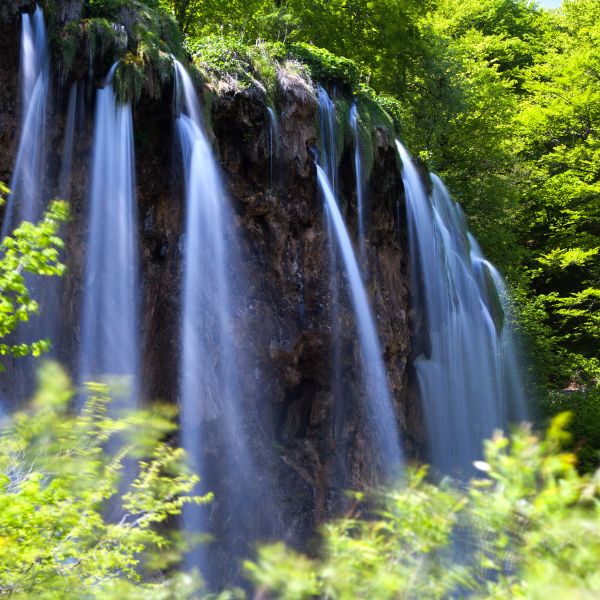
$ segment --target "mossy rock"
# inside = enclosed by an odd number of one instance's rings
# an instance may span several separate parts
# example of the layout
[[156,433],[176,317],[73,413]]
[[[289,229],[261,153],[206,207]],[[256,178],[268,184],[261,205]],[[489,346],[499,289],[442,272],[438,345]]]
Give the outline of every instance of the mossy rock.
[[356,90],[364,77],[362,70],[355,61],[342,57],[336,55],[322,48],[305,43],[296,43],[288,46],[288,50],[289,56],[307,65],[313,80],[324,83],[345,85],[351,90]]

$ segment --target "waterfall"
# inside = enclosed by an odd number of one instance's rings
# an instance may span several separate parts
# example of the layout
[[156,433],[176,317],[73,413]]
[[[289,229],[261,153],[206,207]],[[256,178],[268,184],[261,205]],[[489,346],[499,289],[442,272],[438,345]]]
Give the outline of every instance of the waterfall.
[[355,101],[351,107],[350,116],[350,124],[353,132],[354,140],[354,159],[356,187],[358,225],[358,241],[360,261],[361,265],[365,268],[366,253],[365,242],[365,190],[360,139],[358,109]]
[[20,62],[21,108],[21,131],[19,145],[10,185],[11,193],[8,199],[2,229],[2,237],[6,235],[23,220],[37,220],[43,211],[44,203],[44,184],[46,172],[46,148],[47,110],[49,90],[49,53],[43,11],[38,6],[32,16],[24,12],[22,16]]
[[[10,192],[5,209],[1,232],[2,238],[9,234],[23,221],[37,221],[41,217],[46,204],[47,189],[46,184],[47,167],[46,148],[47,118],[50,81],[50,59],[43,10],[37,6],[34,14],[22,13],[21,30],[19,80],[20,84],[20,132],[19,143],[10,183]],[[56,286],[46,279],[26,273],[26,280],[30,294],[40,304],[40,313],[27,323],[22,323],[12,338],[14,343],[27,343],[48,338],[53,342],[57,331],[58,316],[56,309]],[[3,363],[6,369],[1,386],[0,396],[6,405],[19,403],[32,393],[35,376],[36,360],[31,357],[16,358],[7,357]]]
[[402,176],[405,192],[414,305],[423,317],[415,342],[418,355],[414,362],[425,417],[431,463],[442,471],[468,471],[472,461],[481,456],[482,441],[493,433],[495,428],[506,426],[510,419],[522,417],[522,400],[516,396],[523,388],[515,361],[515,351],[501,298],[505,293],[499,289],[501,278],[495,269],[484,259],[476,242],[468,232],[464,215],[437,176],[432,176],[432,195],[428,196],[415,165],[405,148],[397,142],[403,166]]
[[337,172],[338,160],[336,139],[337,125],[336,110],[335,105],[329,95],[323,87],[319,85],[317,89],[317,95],[319,110],[319,114],[321,145],[320,164],[327,177],[334,195],[337,194]]
[[80,376],[84,381],[117,378],[128,386],[120,399],[128,406],[135,405],[139,388],[139,363],[140,351],[138,309],[139,301],[138,278],[139,268],[138,263],[137,214],[135,200],[134,150],[131,105],[117,104],[111,80],[118,64],[114,64],[110,71],[103,88],[97,91],[92,155],[85,271],[85,281],[81,333]]
[[67,200],[70,196],[71,176],[73,152],[73,148],[75,132],[77,105],[78,85],[75,81],[71,86],[69,96],[65,126],[65,132],[58,187],[59,197]]
[[[335,295],[339,294],[339,280],[337,274],[339,257],[348,281],[358,335],[363,375],[363,392],[364,404],[361,409],[365,415],[375,463],[383,474],[388,477],[396,473],[402,462],[402,456],[395,413],[382,351],[375,322],[350,238],[337,202],[334,185],[336,179],[337,163],[335,148],[335,106],[323,88],[319,88],[318,95],[321,120],[321,136],[322,150],[317,168],[318,182],[324,198],[330,243],[330,253],[335,271],[332,275],[332,288]],[[337,345],[339,325],[339,312],[336,308],[332,311],[334,343],[334,363],[339,360],[341,351]],[[340,403],[349,401],[341,397],[334,374],[335,419],[341,419],[343,411]],[[336,434],[340,424],[335,423]],[[337,296],[333,302],[334,308],[337,303]],[[339,364],[334,364],[334,370],[338,368]]]
[[[198,101],[191,79],[182,65],[176,61],[176,127],[184,170],[186,206],[181,327],[181,366],[180,389],[182,441],[194,469],[203,476],[203,491],[212,490],[219,496],[219,517],[211,521],[208,509],[192,507],[184,512],[183,524],[186,535],[217,529],[215,537],[228,556],[228,560],[217,560],[215,547],[196,548],[188,556],[189,567],[200,567],[203,575],[213,584],[227,575],[217,572],[221,568],[235,566],[235,556],[248,555],[249,547],[263,533],[260,528],[261,513],[274,518],[275,511],[264,483],[260,481],[248,443],[251,419],[243,404],[243,377],[249,370],[244,366],[235,330],[236,303],[243,303],[245,294],[232,212],[211,147],[203,129]],[[233,485],[224,492],[223,485]]]
[[[343,434],[345,415],[349,412],[346,406],[347,398],[351,392],[344,384],[344,379],[342,375],[342,339],[340,305],[340,287],[338,261],[335,242],[335,234],[329,213],[326,209],[329,274],[330,299],[329,308],[331,327],[332,376],[331,381],[334,404],[333,427],[333,440],[336,448],[341,448],[343,443]],[[317,93],[319,112],[320,136],[320,152],[319,156],[320,164],[332,188],[336,180],[337,166],[337,157],[335,139],[335,127],[336,121],[334,104],[324,88],[318,86]],[[342,455],[337,460],[338,465],[342,472],[343,485],[348,485],[348,466]]]
[[279,122],[276,113],[271,107],[267,107],[267,111],[269,118],[269,149],[270,171],[270,188],[273,189],[274,175],[274,161],[276,161],[279,149],[280,139],[280,133]]
[[349,282],[359,337],[367,406],[366,411],[370,420],[369,425],[375,428],[378,464],[383,471],[389,474],[393,473],[401,463],[401,452],[392,399],[375,323],[350,239],[330,184],[322,168],[317,166],[318,180],[325,199],[328,214],[331,219],[337,242]]

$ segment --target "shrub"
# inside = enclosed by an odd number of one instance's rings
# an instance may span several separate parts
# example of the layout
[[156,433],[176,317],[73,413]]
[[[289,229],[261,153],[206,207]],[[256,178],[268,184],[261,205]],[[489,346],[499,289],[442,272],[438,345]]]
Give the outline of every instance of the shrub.
[[397,488],[375,494],[366,504],[362,495],[356,495],[357,505],[352,514],[323,528],[323,555],[311,560],[280,545],[262,547],[255,562],[246,562],[247,572],[264,596],[290,599],[320,598],[335,599],[366,598],[372,599],[472,597],[487,598],[521,597],[543,598],[550,592],[568,597],[596,597],[600,592],[600,576],[597,569],[600,552],[600,477],[581,476],[576,473],[574,456],[559,449],[570,438],[565,429],[569,418],[567,413],[555,417],[544,440],[539,439],[524,426],[509,439],[498,433],[485,446],[485,460],[474,464],[483,474],[464,487],[447,480],[436,486],[428,482],[423,469],[409,472],[406,481]]
[[[167,557],[177,549],[159,525],[179,514],[186,503],[207,503],[211,497],[190,495],[199,479],[187,470],[184,451],[163,441],[175,428],[173,409],[161,405],[152,409],[117,413],[111,409],[107,386],[88,383],[86,400],[80,412],[70,410],[75,395],[67,377],[56,364],[48,363],[40,370],[40,386],[31,406],[5,421],[0,432],[0,595],[18,598],[112,598],[118,589],[120,597],[158,597],[172,585],[160,573],[170,564],[159,560],[160,569],[156,571],[157,558]],[[178,597],[184,597],[199,585],[197,577],[178,575],[178,581],[183,586]]]

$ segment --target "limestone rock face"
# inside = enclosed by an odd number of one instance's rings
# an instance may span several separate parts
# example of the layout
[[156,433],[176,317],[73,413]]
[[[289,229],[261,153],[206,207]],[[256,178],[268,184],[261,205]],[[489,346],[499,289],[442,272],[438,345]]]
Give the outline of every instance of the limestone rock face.
[[[332,475],[335,454],[343,453],[351,465],[349,486],[362,489],[376,478],[360,425],[361,366],[352,307],[344,275],[340,276],[339,328],[331,320],[332,295],[325,216],[318,189],[311,148],[317,143],[317,107],[313,90],[304,82],[282,71],[279,76],[282,98],[279,107],[281,137],[276,154],[271,157],[266,97],[260,88],[221,90],[213,99],[208,127],[213,135],[214,148],[233,207],[235,231],[243,260],[231,277],[234,296],[239,289],[244,301],[239,304],[232,330],[248,371],[243,390],[245,423],[256,462],[263,466],[264,479],[279,493],[282,510],[272,531],[302,546],[313,533],[316,525],[342,507],[339,484]],[[173,104],[167,89],[159,101],[144,97],[134,108],[137,192],[143,289],[140,298],[142,320],[144,397],[178,403],[182,253],[185,210],[180,169],[173,147]],[[412,318],[402,189],[394,141],[382,130],[377,132],[374,167],[367,187],[368,223],[366,253],[367,286],[383,348],[406,456],[419,455],[424,435],[410,366]],[[93,124],[94,84],[83,70],[77,73],[85,89],[85,117],[76,133],[71,198],[73,218],[66,228],[69,272],[63,283],[63,332],[57,347],[58,358],[76,374],[79,341],[88,194],[88,172]],[[0,11],[0,180],[9,181],[19,133],[18,87],[19,21],[17,9]],[[61,83],[55,75],[49,137],[49,198],[56,193],[70,81]],[[332,351],[334,332],[339,331],[344,388],[353,392],[347,402],[341,449],[333,446]],[[356,240],[357,221],[353,150],[349,145],[340,161],[340,203],[352,238]],[[219,460],[218,439],[207,439],[207,452]],[[62,18],[77,17],[77,3],[69,3]]]

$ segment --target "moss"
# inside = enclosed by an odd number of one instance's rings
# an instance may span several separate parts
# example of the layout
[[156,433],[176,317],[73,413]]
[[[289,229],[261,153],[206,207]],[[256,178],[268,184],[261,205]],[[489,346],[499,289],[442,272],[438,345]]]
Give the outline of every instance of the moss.
[[215,35],[188,40],[186,46],[203,75],[204,80],[218,87],[218,83],[224,79],[234,83],[240,89],[245,89],[252,85],[259,85],[263,86],[270,102],[274,102],[277,95],[277,77],[278,59],[286,57],[282,44],[260,42],[250,45],[245,44],[239,37]]
[[215,96],[214,92],[206,86],[202,86],[202,104],[201,104],[203,112],[204,123],[207,129],[208,130],[212,131],[212,111],[215,101]]
[[351,102],[345,97],[336,97],[334,100],[336,115],[336,137],[335,141],[336,147],[336,155],[339,163],[346,147],[352,143],[353,134],[350,124],[350,112]]
[[160,7],[158,1],[145,2],[117,0],[96,0],[86,2],[82,19],[70,23],[53,33],[53,47],[57,54],[59,69],[63,78],[67,77],[72,69],[78,53],[87,53],[90,63],[100,60],[104,65],[106,56],[112,61],[121,60],[116,81],[118,87],[117,93],[120,100],[125,101],[139,99],[142,88],[153,97],[160,97],[162,85],[170,81],[173,73],[171,54],[184,61],[185,54],[183,36],[174,18]]
[[308,66],[311,76],[315,80],[323,83],[340,84],[345,85],[352,90],[358,89],[361,81],[366,75],[361,70],[357,63],[352,60],[338,56],[322,48],[305,43],[296,43],[288,46],[288,52],[290,57],[298,60]]
[[128,52],[119,62],[114,78],[114,83],[115,95],[120,102],[136,101],[139,100],[146,78],[145,67],[143,59],[138,55]]
[[393,136],[396,130],[394,119],[387,111],[385,102],[381,102],[381,96],[376,95],[372,89],[365,85],[361,85],[356,95],[358,122],[358,143],[363,161],[365,177],[368,178],[371,174],[375,158],[375,152],[377,140],[377,129],[385,129]]

